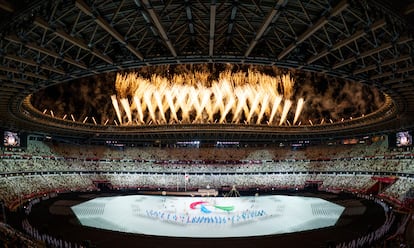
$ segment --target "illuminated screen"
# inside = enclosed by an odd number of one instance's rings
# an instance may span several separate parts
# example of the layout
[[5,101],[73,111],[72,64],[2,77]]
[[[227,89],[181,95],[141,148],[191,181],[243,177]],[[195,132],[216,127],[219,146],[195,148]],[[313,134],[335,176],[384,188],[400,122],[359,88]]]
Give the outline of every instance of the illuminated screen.
[[4,133],[4,140],[3,145],[6,147],[19,147],[21,145],[20,142],[20,138],[18,134],[14,132],[6,131]]
[[407,131],[403,132],[400,132],[396,133],[396,143],[397,147],[407,146],[411,146],[412,144],[412,135]]

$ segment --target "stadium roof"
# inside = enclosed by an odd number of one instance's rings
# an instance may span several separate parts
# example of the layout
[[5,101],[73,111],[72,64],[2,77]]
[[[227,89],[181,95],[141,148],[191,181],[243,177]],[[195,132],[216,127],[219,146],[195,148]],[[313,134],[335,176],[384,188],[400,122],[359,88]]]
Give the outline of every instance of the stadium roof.
[[[203,0],[195,1],[183,0],[163,1],[159,0],[55,1],[0,0],[0,127],[25,132],[36,132],[93,139],[136,139],[152,141],[159,140],[206,139],[217,140],[273,140],[281,138],[325,136],[330,137],[369,133],[378,133],[412,128],[414,123],[414,43],[413,39],[414,1],[334,0],[274,0],[227,1]],[[70,125],[62,126],[41,117],[30,115],[23,106],[28,95],[48,86],[88,76],[155,65],[192,63],[226,63],[268,65],[321,73],[375,86],[390,96],[393,102],[392,114],[382,120],[380,115],[373,121],[368,118],[344,127],[340,126],[327,130],[323,128],[297,131],[288,128],[246,127],[235,125],[193,125],[177,127],[160,126],[136,130],[127,129],[119,130],[92,128]]]

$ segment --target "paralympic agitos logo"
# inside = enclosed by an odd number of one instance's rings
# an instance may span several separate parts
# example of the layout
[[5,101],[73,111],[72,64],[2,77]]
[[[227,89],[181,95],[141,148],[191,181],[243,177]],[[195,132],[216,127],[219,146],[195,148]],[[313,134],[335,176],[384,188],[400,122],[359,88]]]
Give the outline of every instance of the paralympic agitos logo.
[[190,209],[194,210],[199,209],[200,209],[200,211],[207,214],[212,212],[212,208],[215,209],[221,210],[226,212],[230,212],[234,210],[234,206],[231,205],[227,206],[214,205],[207,201],[195,201],[197,202],[192,202],[190,205]]

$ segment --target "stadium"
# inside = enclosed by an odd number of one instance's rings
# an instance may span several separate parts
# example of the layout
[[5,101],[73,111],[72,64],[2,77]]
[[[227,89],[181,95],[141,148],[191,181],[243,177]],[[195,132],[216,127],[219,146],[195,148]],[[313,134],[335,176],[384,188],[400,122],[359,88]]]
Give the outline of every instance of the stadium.
[[3,137],[0,156],[1,243],[6,247],[111,247],[118,246],[167,247],[219,246],[234,247],[414,247],[414,173],[412,136],[414,129],[414,25],[414,1],[334,0],[220,1],[98,0],[48,1],[0,0],[0,132]]

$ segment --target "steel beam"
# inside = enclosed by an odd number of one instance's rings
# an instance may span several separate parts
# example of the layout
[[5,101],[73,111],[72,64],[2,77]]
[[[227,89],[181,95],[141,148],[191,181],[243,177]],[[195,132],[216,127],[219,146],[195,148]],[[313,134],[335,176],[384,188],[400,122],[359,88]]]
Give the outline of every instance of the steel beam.
[[414,66],[410,66],[408,67],[402,68],[398,70],[397,69],[397,73],[404,73],[414,71]]
[[185,0],[185,4],[186,14],[188,22],[188,26],[190,31],[190,34],[193,36],[195,34],[193,20],[192,14],[191,7],[190,8],[191,2],[189,0]]
[[409,90],[414,92],[414,86],[407,82],[408,83],[396,84],[390,86],[394,89],[404,88],[404,91]]
[[85,70],[89,68],[83,63],[78,61],[77,61],[70,57],[66,55],[67,56],[61,56],[57,53],[53,51],[51,51],[43,47],[37,45],[33,43],[27,43],[25,46],[30,49],[34,50],[38,52],[46,54],[57,59],[61,59],[65,62]]
[[0,70],[3,71],[10,72],[16,74],[23,75],[27,76],[44,80],[47,80],[48,78],[48,77],[34,73],[28,72],[23,72],[19,70],[16,68],[8,67],[4,66],[0,66]]
[[8,12],[14,12],[15,10],[14,6],[8,1],[6,0],[0,0],[0,9],[1,9]]
[[59,28],[55,29],[57,30],[51,28],[47,22],[39,17],[36,17],[34,21],[35,25],[43,28],[52,32],[57,36],[89,52],[109,64],[113,64],[113,63],[112,59],[108,56],[100,52],[93,48],[90,48],[82,39],[74,37],[65,32],[63,29]]
[[57,59],[61,59],[66,62],[82,69],[88,69],[88,68],[84,63],[76,61],[68,56],[61,56],[57,53],[53,51],[47,49],[43,47],[39,46],[34,43],[30,43],[24,44],[17,36],[13,35],[10,35],[5,37],[6,40],[13,42],[17,44],[23,45],[28,48],[33,50],[47,55]]
[[402,77],[388,80],[383,82],[384,85],[387,85],[399,82],[403,82],[409,80],[414,80],[414,75],[407,77]]
[[49,78],[43,75],[40,75],[35,73],[29,72],[24,72],[24,75],[31,77],[36,78],[43,80],[47,80]]
[[[149,14],[153,24],[154,24],[157,29],[159,34],[169,49],[173,57],[177,57],[177,55],[176,51],[163,26],[162,25],[160,20],[157,14],[154,10],[149,0],[142,0],[144,6],[146,10]],[[135,2],[139,1],[140,0],[135,0]],[[139,4],[136,5],[140,6]]]
[[[381,52],[381,51],[389,49],[393,47],[394,43],[395,42],[389,42],[380,46],[364,52],[362,53],[358,56],[354,56],[342,61],[335,64],[332,68],[335,69],[339,68],[355,61],[360,58],[362,58],[373,55],[373,54]],[[412,38],[408,37],[402,37],[397,41],[396,40],[395,44],[403,44],[412,40]]]
[[329,22],[329,18],[337,15],[347,8],[348,8],[349,4],[348,4],[347,0],[342,0],[330,11],[328,16],[323,16],[298,37],[296,41],[293,42],[280,53],[277,58],[280,60],[282,59],[299,45],[311,36],[322,27]]
[[[1,75],[0,76],[0,80],[9,81],[23,84],[25,85],[29,85],[29,86],[33,85],[33,82],[28,80],[16,78],[12,77],[14,78],[8,78],[7,76]],[[24,86],[20,86],[15,84],[13,84],[13,87],[16,87],[22,89],[26,88]]]
[[2,71],[14,73],[18,74],[16,73],[21,73],[21,71],[15,68],[8,67],[4,66],[0,66],[0,70]]
[[357,57],[353,56],[354,57],[351,57],[342,61],[339,62],[333,65],[333,67],[332,67],[334,70],[341,67],[354,62],[355,60],[356,62]]
[[[308,59],[307,63],[310,64],[329,54],[331,52],[341,48],[358,39],[366,35],[367,34],[365,30],[366,29],[360,29],[355,32],[355,33],[348,37],[343,39],[332,46],[330,49],[326,48],[319,53],[315,55]],[[370,31],[373,31],[386,25],[386,23],[385,19],[381,19],[381,20],[374,22],[370,27]]]
[[390,71],[390,72],[381,73],[370,77],[370,80],[375,80],[380,78],[387,77],[394,75],[394,72]]
[[66,74],[66,72],[64,70],[57,68],[45,65],[39,64],[35,61],[30,59],[24,58],[14,55],[5,55],[4,58],[15,61],[19,62],[33,66],[38,66],[43,69],[50,71],[55,72],[62,75]]
[[359,69],[357,69],[353,71],[353,75],[357,75],[364,72],[371,70],[373,70],[377,68],[377,65],[375,64],[373,64]]
[[[378,65],[380,66],[386,66],[399,63],[400,62],[410,59],[412,57],[409,55],[405,55],[398,58],[394,58],[386,60],[385,60]],[[377,68],[377,65],[374,64],[360,69],[354,70],[353,74],[356,75],[367,71],[372,70]]]
[[214,39],[215,35],[216,13],[216,0],[211,0],[210,9],[210,23],[209,42],[209,55],[210,57],[213,56],[214,50]]
[[38,66],[38,64],[33,60],[25,58],[20,57],[15,55],[9,54],[10,55],[5,55],[4,58],[18,62],[19,62],[33,66]]
[[233,6],[231,10],[229,24],[227,30],[227,35],[230,35],[232,32],[234,25],[234,21],[236,17],[238,8],[237,4],[238,2],[238,0],[233,0]]
[[144,58],[143,55],[130,44],[126,41],[125,37],[123,36],[108,23],[103,17],[94,15],[90,7],[82,0],[76,0],[76,4],[75,2],[76,7],[80,9],[81,11],[87,15],[95,18],[95,22],[103,29],[113,37],[119,42],[125,46],[128,50],[141,60],[145,59]]
[[268,27],[269,27],[270,23],[272,23],[277,15],[279,15],[280,11],[279,13],[280,8],[285,6],[287,2],[287,0],[278,0],[277,4],[275,6],[270,13],[269,13],[264,21],[256,34],[255,38],[252,40],[244,55],[246,57],[248,57],[254,48],[265,32]]
[[57,68],[47,65],[40,64],[40,66],[39,64],[40,68],[54,72],[62,75],[66,74],[66,72],[64,70]]
[[409,14],[414,13],[414,3],[413,3],[409,4],[409,5],[405,7],[404,15],[411,15]]
[[400,57],[396,58],[389,59],[382,62],[381,61],[381,66],[385,66],[398,63],[409,59],[411,58],[411,55],[407,54],[408,55],[404,55]]

